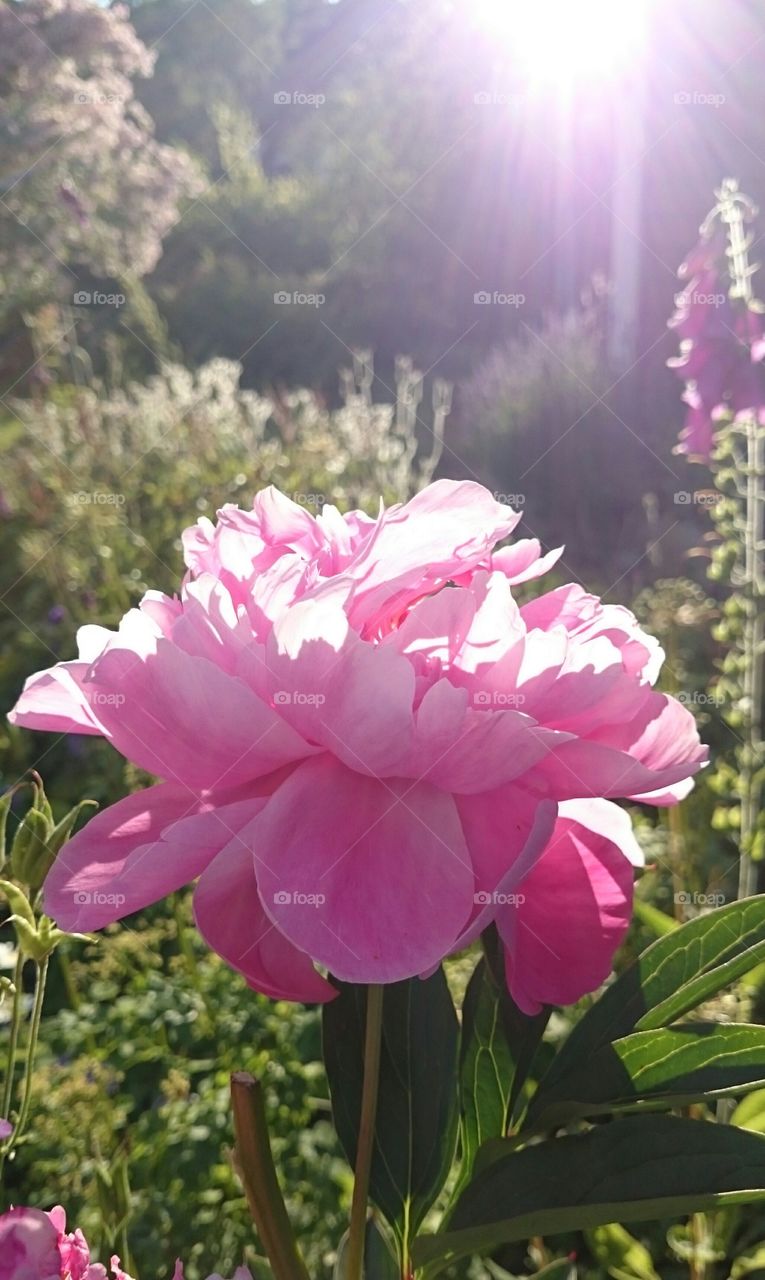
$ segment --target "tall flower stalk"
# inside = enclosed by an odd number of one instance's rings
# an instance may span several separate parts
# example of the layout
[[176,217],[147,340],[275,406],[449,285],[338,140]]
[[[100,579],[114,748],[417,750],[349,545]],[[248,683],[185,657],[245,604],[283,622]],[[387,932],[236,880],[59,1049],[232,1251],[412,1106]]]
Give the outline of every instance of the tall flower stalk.
[[671,322],[681,336],[681,353],[671,363],[686,383],[684,399],[690,410],[677,449],[710,466],[721,496],[712,513],[720,540],[712,559],[711,577],[732,583],[717,636],[728,647],[718,688],[725,702],[725,719],[737,737],[735,793],[740,805],[739,897],[751,896],[758,888],[757,864],[765,853],[765,821],[761,810],[764,781],[762,714],[765,641],[763,552],[765,548],[765,385],[761,365],[765,352],[765,307],[755,296],[752,282],[758,266],[749,261],[756,207],[731,178],[718,190],[716,203],[701,228],[700,242],[679,271],[688,282],[678,297],[678,309]]

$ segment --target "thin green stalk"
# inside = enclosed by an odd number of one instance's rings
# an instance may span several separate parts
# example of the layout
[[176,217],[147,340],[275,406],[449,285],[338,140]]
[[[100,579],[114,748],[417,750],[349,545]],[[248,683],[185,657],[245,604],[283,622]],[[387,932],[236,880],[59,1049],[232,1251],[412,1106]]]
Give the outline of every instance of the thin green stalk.
[[[19,948],[14,973],[14,992],[10,1025],[6,1076],[3,1089],[2,1118],[8,1119],[12,1101],[18,1043],[22,1014],[22,986],[25,958]],[[0,1182],[4,1171],[5,1161],[15,1135],[11,1135],[6,1145],[0,1151]]]
[[21,1002],[23,970],[25,959],[20,949],[17,956],[14,972],[14,991],[9,1041],[6,1078],[4,1084],[2,1111],[2,1118],[7,1119],[12,1099],[16,1057],[21,1018]]
[[383,997],[384,988],[380,985],[370,985],[367,990],[367,999],[363,1081],[359,1135],[354,1174],[354,1181],[348,1242],[345,1280],[362,1280],[371,1166],[374,1146],[382,1035]]
[[49,962],[47,955],[42,962],[35,962],[35,989],[33,1006],[26,1051],[24,1086],[21,1106],[14,1131],[8,1143],[5,1154],[7,1155],[12,1151],[22,1134],[28,1118],[31,1099],[34,1064],[39,1036]]
[[[747,454],[745,467],[746,497],[744,532],[744,590],[746,594],[746,618],[744,632],[744,667],[743,684],[745,715],[744,743],[741,755],[741,814],[739,879],[738,896],[743,899],[757,892],[757,866],[751,855],[759,815],[761,786],[757,778],[762,747],[762,715],[764,646],[765,632],[762,613],[763,581],[762,557],[765,534],[765,457],[762,444],[762,432],[753,412],[746,423]],[[735,182],[725,181],[718,208],[722,222],[727,226],[732,276],[736,295],[748,305],[753,302],[752,273],[748,253],[750,243],[745,222],[751,211]]]
[[752,416],[747,425],[748,456],[746,496],[745,571],[747,598],[747,614],[745,628],[745,643],[744,702],[746,710],[746,737],[742,765],[741,854],[739,882],[739,898],[747,897],[757,891],[757,866],[751,856],[751,846],[757,826],[760,803],[760,786],[756,777],[760,770],[759,755],[762,743],[763,651],[763,622],[760,586],[765,496],[762,491],[763,467],[761,430]]
[[275,1280],[310,1280],[297,1246],[277,1178],[270,1143],[261,1086],[253,1076],[246,1072],[234,1072],[231,1078],[231,1093],[236,1141],[235,1162],[259,1236],[272,1268]]

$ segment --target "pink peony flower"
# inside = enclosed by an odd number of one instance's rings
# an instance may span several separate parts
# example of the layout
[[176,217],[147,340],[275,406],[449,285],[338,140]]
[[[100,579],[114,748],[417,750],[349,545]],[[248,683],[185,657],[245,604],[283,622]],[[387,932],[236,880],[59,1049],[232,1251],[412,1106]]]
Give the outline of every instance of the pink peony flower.
[[15,1207],[0,1215],[0,1280],[61,1280],[62,1272],[56,1230],[46,1214],[40,1210],[24,1207]]
[[165,780],[99,813],[63,850],[45,883],[45,908],[65,930],[91,930],[129,914],[200,876],[195,895],[196,922],[209,944],[255,988],[275,998],[323,1002],[335,993],[316,965],[351,983],[392,982],[425,973],[496,920],[507,951],[509,985],[522,1008],[574,999],[603,980],[630,916],[633,863],[640,855],[617,797],[673,804],[706,758],[689,711],[653,687],[664,655],[626,609],[604,604],[577,586],[558,588],[519,608],[511,586],[534,579],[555,560],[531,540],[495,550],[520,519],[477,484],[443,480],[375,519],[326,507],[316,519],[271,487],[258,494],[251,512],[225,506],[215,524],[203,519],[183,536],[188,573],[178,598],[150,591],[114,632],[88,625],[78,633],[80,657],[30,677],[10,720],[35,729],[103,735],[133,763]]
[[[89,1248],[82,1232],[78,1229],[71,1233],[66,1233],[66,1216],[63,1208],[57,1206],[49,1212],[26,1207],[13,1208],[0,1216],[0,1280],[107,1280],[107,1273],[103,1265],[91,1262]],[[113,1257],[112,1262],[113,1280],[132,1280],[119,1267],[119,1258]]]

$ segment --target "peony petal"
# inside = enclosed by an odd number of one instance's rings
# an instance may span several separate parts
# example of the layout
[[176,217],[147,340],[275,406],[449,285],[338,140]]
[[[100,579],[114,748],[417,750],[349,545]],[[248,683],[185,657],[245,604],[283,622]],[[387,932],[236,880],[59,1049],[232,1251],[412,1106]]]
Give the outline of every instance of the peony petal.
[[280,787],[244,837],[252,842],[261,897],[267,914],[287,937],[342,980],[362,983],[393,982],[422,973],[449,953],[473,906],[474,875],[453,799],[429,785],[396,779],[387,784],[353,773],[327,755],[302,763]]
[[82,686],[88,668],[86,662],[74,661],[60,664],[30,676],[26,681],[19,699],[7,716],[11,724],[30,729],[61,733],[101,735],[103,731]]
[[672,807],[687,797],[693,789],[695,784],[693,778],[688,778],[683,781],[660,790],[627,796],[626,798],[634,802],[661,807]]
[[0,1280],[61,1280],[61,1261],[58,1246],[58,1233],[46,1214],[42,1210],[19,1206],[0,1214]]
[[542,853],[552,836],[557,814],[555,801],[543,799],[514,783],[510,783],[494,791],[472,796],[459,796],[456,801],[462,827],[475,871],[474,904],[472,918],[455,945],[455,950],[462,949],[477,939],[494,919],[502,902],[517,890],[522,880]]
[[526,772],[569,736],[544,728],[522,712],[469,706],[467,690],[453,687],[448,680],[439,680],[425,695],[417,713],[414,749],[409,774],[421,780],[426,780],[446,791],[460,795],[492,790]]
[[98,699],[98,716],[114,746],[133,762],[153,774],[185,784],[194,790],[230,787],[267,774],[312,752],[312,748],[265,702],[256,696],[242,680],[231,676],[204,657],[190,655],[162,637],[147,645],[145,635],[136,637],[137,651],[114,643],[95,663],[86,682],[93,690],[92,700]]
[[378,777],[403,773],[414,729],[412,709],[416,679],[410,662],[389,646],[375,646],[361,639],[350,627],[343,607],[347,594],[343,579],[335,579],[330,589],[295,604],[274,627],[266,648],[273,689],[273,700],[280,713],[306,741],[323,745],[352,769]]
[[241,972],[254,989],[272,998],[304,1002],[325,1002],[334,998],[338,992],[317,973],[309,957],[290,942],[265,914],[258,893],[251,851],[244,832],[242,837],[234,837],[215,858],[201,877],[194,896],[194,913],[198,928],[210,946],[231,966]]
[[97,815],[63,847],[47,877],[44,888],[45,911],[67,932],[98,929],[154,902],[196,878],[220,849],[263,807],[266,799],[252,788],[246,797],[228,794],[213,802],[210,798],[198,799],[184,787],[163,783],[131,795]]
[[564,547],[558,547],[542,556],[541,545],[538,539],[524,539],[493,553],[491,566],[504,574],[511,585],[517,585],[534,580],[544,575],[557,563],[564,551]]
[[493,546],[512,531],[522,517],[496,501],[484,487],[476,483],[441,480],[430,485],[404,506],[392,508],[382,514],[375,531],[345,570],[358,582],[350,614],[354,627],[372,629],[382,624],[388,615],[402,612],[412,601],[487,561]]
[[599,986],[610,973],[613,957],[630,923],[633,890],[633,861],[641,856],[625,812],[603,800],[563,805],[552,838],[541,857],[520,884],[516,902],[501,907],[496,923],[505,946],[508,984],[515,1002],[527,1015],[537,1013],[543,1004],[570,1005]]

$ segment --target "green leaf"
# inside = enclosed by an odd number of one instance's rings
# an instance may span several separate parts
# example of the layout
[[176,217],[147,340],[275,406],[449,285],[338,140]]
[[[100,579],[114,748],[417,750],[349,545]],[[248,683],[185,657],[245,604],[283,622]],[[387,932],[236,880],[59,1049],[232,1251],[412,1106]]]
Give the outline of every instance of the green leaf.
[[452,1214],[447,1232],[418,1238],[412,1251],[416,1266],[428,1265],[428,1277],[437,1275],[447,1264],[469,1255],[490,1253],[502,1245],[534,1236],[584,1230],[613,1222],[643,1221],[720,1208],[730,1204],[765,1200],[765,1137],[727,1126],[657,1115],[624,1118],[581,1135],[553,1139],[510,1153],[485,1167],[463,1192]]
[[[366,1225],[363,1266],[363,1280],[400,1280],[400,1271],[396,1261],[387,1243],[374,1219],[370,1218]],[[345,1280],[347,1251],[349,1233],[347,1231],[340,1242],[332,1280]]]
[[598,1261],[615,1280],[659,1280],[649,1250],[620,1224],[613,1223],[599,1226],[586,1233],[587,1242]]
[[503,1137],[506,1131],[509,1101],[515,1070],[513,1058],[503,1027],[499,992],[483,958],[476,967],[467,988],[463,1003],[460,1048],[460,1133],[462,1165],[459,1188],[472,1173],[475,1154],[483,1142],[490,1138]]
[[765,1242],[760,1242],[745,1253],[736,1258],[730,1271],[730,1280],[741,1280],[741,1277],[765,1270]]
[[518,1108],[521,1094],[552,1011],[550,1006],[544,1008],[539,1014],[530,1016],[521,1012],[508,991],[505,972],[504,947],[499,938],[496,929],[492,924],[482,935],[486,966],[494,982],[499,998],[503,1030],[513,1061],[512,1087],[510,1092],[509,1109],[511,1122]]
[[[458,1022],[442,969],[426,980],[414,979],[384,987],[383,1033],[376,1129],[370,1188],[373,1200],[392,1227],[405,1257],[413,1234],[443,1186],[454,1156],[458,1116],[457,1080]],[[361,1102],[366,998],[365,987],[338,983],[339,997],[323,1007],[323,1048],[336,1130],[351,1166],[355,1163]]]
[[567,1124],[573,1118],[638,1106],[642,1101],[673,1107],[701,1099],[745,1092],[765,1082],[765,1028],[759,1025],[699,1023],[634,1033],[594,1052],[588,1062],[570,1071],[560,1082],[533,1097],[524,1125],[524,1130],[548,1130]]
[[689,922],[651,944],[631,967],[618,977],[575,1026],[539,1087],[546,1091],[574,1069],[588,1062],[597,1049],[634,1031],[664,1027],[732,983],[765,958],[765,896],[758,896],[729,904]]
[[750,1093],[737,1105],[730,1118],[730,1124],[756,1132],[765,1133],[765,1087]]

